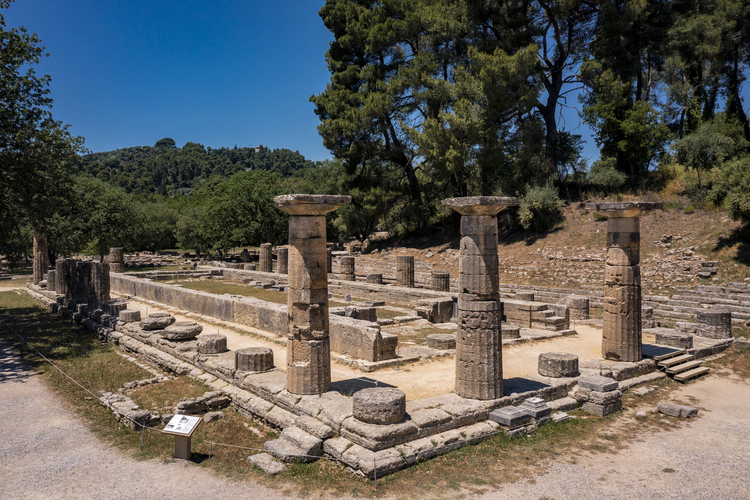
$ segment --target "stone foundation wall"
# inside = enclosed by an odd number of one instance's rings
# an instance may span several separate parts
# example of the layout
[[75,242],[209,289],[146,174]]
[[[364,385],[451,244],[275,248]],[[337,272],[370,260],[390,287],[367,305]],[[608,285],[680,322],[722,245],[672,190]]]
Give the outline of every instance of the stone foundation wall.
[[[249,297],[218,295],[155,282],[150,280],[134,278],[126,275],[111,275],[111,290],[121,294],[143,298],[195,313],[259,329],[286,337],[289,331],[289,324],[286,305],[272,303]],[[330,332],[332,351],[371,362],[395,358],[397,338],[390,340],[391,335],[380,333],[380,326],[375,323],[333,316],[330,319]]]

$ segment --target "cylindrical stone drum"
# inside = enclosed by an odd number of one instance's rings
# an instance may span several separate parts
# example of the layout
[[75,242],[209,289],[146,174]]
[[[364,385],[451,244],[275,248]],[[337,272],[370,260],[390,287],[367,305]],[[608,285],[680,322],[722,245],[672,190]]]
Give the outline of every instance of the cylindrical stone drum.
[[697,320],[698,326],[696,335],[703,337],[715,339],[725,339],[732,338],[732,333],[731,312],[727,311],[705,310],[707,311],[698,311],[697,316]]
[[579,375],[578,366],[578,357],[572,354],[556,352],[541,353],[538,358],[538,373],[543,376],[552,378],[575,377]]
[[219,354],[227,351],[227,339],[226,335],[220,334],[203,334],[198,337],[197,350],[199,354]]
[[109,257],[110,268],[110,272],[120,273],[124,272],[124,252],[122,247],[111,247]]
[[450,289],[450,273],[447,271],[432,271],[431,275],[432,281],[432,289],[435,291],[448,292]]
[[270,348],[258,347],[251,347],[239,349],[235,352],[235,366],[237,371],[266,371],[274,368],[273,352]]
[[405,393],[399,389],[393,388],[369,388],[356,392],[353,397],[353,416],[360,421],[373,424],[394,424],[400,422],[405,417]]
[[383,275],[379,273],[373,273],[367,275],[367,283],[374,284],[383,284]]
[[327,248],[326,255],[327,261],[327,272],[328,274],[332,273],[332,265],[333,261],[332,259],[333,255],[333,251],[332,248]]
[[341,256],[339,260],[340,266],[340,279],[347,281],[356,281],[355,268],[355,258],[351,256]]
[[276,272],[279,274],[288,274],[288,247],[277,247],[277,265]]
[[396,276],[397,286],[408,287],[414,287],[414,256],[408,255],[396,257]]
[[263,243],[260,247],[260,262],[259,260],[260,267],[259,271],[269,273],[273,272],[272,263],[272,243]]

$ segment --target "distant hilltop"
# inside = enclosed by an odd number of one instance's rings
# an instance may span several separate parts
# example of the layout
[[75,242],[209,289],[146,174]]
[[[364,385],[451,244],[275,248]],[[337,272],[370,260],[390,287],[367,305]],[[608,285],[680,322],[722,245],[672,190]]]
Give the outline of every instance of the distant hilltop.
[[216,149],[189,141],[180,149],[171,137],[158,140],[153,146],[138,146],[119,149],[112,151],[91,153],[81,157],[82,171],[129,192],[168,195],[178,193],[188,193],[195,187],[213,177],[228,177],[239,172],[253,170],[265,170],[279,173],[286,178],[316,165],[297,151],[286,149],[270,149],[261,145],[253,147],[224,147]]

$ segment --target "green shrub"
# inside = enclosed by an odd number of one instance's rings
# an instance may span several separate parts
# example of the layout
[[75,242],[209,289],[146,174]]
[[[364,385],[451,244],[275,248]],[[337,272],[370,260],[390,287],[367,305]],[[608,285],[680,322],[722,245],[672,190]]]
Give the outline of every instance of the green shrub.
[[594,216],[595,221],[602,222],[607,221],[608,219],[608,217],[598,212],[596,212],[595,211]]
[[603,157],[596,161],[591,167],[588,177],[589,184],[605,191],[612,192],[619,190],[627,183],[628,179],[625,173],[616,170],[614,158]]
[[686,214],[693,214],[695,211],[695,207],[691,205],[687,207],[686,207],[683,212]]
[[557,225],[562,219],[562,213],[561,208],[563,203],[560,199],[556,188],[550,183],[543,186],[536,186],[528,188],[526,194],[519,199],[519,206],[518,213],[519,221],[524,229],[540,232],[548,231]]

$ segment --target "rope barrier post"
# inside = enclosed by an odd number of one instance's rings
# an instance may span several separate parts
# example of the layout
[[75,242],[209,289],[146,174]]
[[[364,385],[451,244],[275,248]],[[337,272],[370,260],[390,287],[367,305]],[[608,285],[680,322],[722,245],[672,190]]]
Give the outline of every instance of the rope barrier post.
[[375,491],[377,491],[377,474],[376,459],[377,458],[373,457],[373,462],[374,470],[373,468],[374,478],[374,483]]
[[142,452],[143,450],[144,445],[145,429],[145,425],[142,425],[142,429],[141,446],[140,448]]
[[212,452],[212,446],[213,442],[211,439],[210,443],[209,454],[209,459],[211,458]]

